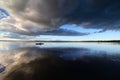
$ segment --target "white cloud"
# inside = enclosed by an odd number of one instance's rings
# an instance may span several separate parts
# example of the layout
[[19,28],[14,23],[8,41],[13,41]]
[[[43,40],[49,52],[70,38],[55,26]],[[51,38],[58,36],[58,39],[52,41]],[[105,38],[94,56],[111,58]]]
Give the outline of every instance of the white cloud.
[[38,28],[36,24],[31,24],[31,22],[27,21],[26,22],[17,20],[17,19],[11,16],[8,16],[10,17],[4,18],[1,20],[0,21],[0,30],[6,31],[13,32],[21,34],[30,35],[34,35],[38,34],[39,31],[41,31],[41,29],[39,26]]

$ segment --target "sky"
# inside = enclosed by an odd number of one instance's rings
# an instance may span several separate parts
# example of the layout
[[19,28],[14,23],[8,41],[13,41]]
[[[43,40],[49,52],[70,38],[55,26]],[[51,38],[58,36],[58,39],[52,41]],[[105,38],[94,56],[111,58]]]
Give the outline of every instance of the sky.
[[119,33],[120,35],[120,1],[118,0],[33,0],[0,0],[0,39],[15,39],[34,40],[119,40],[120,38]]

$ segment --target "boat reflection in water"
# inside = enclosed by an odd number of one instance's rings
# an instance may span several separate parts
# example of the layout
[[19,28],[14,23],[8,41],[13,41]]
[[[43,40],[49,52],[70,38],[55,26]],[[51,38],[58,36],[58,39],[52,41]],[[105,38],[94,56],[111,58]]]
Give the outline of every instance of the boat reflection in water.
[[27,42],[29,43],[15,42],[17,43],[5,42],[0,42],[0,64],[6,66],[6,68],[4,72],[0,73],[0,79],[3,80],[83,80],[87,79],[96,80],[116,80],[120,79],[120,44],[108,43],[82,43],[84,42],[78,43],[46,43],[43,45],[36,45],[33,43]]

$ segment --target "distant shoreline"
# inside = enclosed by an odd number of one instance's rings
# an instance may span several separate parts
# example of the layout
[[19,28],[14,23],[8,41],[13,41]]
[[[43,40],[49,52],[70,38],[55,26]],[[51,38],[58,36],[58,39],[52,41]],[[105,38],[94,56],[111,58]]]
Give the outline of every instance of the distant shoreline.
[[29,41],[25,40],[0,40],[2,42],[120,42],[120,40],[91,40],[79,41],[45,41],[33,40],[27,40]]

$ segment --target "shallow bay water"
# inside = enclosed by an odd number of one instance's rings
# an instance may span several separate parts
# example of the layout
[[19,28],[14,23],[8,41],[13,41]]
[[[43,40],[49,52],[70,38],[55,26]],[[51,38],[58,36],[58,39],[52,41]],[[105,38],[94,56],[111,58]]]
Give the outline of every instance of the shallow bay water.
[[[0,80],[82,80],[88,79],[97,80],[119,80],[120,78],[120,43],[116,43],[96,42],[58,42],[60,43],[54,42],[45,42],[44,45],[36,45],[35,42],[0,42],[0,66],[1,64],[0,69],[1,73],[0,74]],[[4,66],[5,68],[1,67]]]

